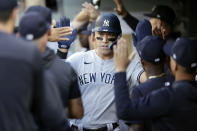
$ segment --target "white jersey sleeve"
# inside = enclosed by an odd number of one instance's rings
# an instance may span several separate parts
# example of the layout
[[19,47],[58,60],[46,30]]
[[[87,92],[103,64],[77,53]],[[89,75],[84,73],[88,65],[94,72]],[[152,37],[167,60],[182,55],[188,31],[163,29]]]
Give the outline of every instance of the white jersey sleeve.
[[70,63],[74,70],[77,71],[79,64],[80,62],[81,64],[80,60],[84,57],[84,53],[86,52],[77,52],[73,54],[66,59],[66,62]]
[[131,92],[133,87],[139,85],[140,83],[140,77],[143,72],[144,72],[143,68],[141,64],[139,54],[138,56],[137,52],[134,58],[129,64],[127,68],[127,79],[130,89],[130,94]]

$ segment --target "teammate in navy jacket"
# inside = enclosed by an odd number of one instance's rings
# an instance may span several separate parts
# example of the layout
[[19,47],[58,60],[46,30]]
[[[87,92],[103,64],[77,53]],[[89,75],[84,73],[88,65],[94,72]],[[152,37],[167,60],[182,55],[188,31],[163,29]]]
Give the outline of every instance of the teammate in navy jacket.
[[31,120],[32,122],[32,116],[36,117],[40,120],[40,126],[44,126],[43,123],[43,116],[41,115],[41,111],[43,104],[43,79],[42,77],[43,73],[40,53],[35,45],[16,38],[15,36],[10,34],[13,32],[17,14],[17,0],[1,0],[0,9],[0,70],[0,115],[0,131],[30,131],[32,128]]
[[141,98],[133,100],[129,99],[128,89],[126,81],[126,76],[125,72],[127,63],[128,63],[127,56],[127,46],[125,41],[121,40],[118,42],[118,46],[114,46],[114,53],[116,66],[115,83],[115,98],[117,110],[117,114],[120,119],[127,120],[141,120],[152,119],[152,130],[155,131],[195,131],[197,122],[196,120],[197,112],[197,88],[197,84],[195,81],[195,76],[197,64],[197,44],[190,40],[186,38],[178,38],[172,48],[171,53],[171,63],[170,65],[172,73],[175,75],[175,81],[171,87],[162,88],[151,93]]

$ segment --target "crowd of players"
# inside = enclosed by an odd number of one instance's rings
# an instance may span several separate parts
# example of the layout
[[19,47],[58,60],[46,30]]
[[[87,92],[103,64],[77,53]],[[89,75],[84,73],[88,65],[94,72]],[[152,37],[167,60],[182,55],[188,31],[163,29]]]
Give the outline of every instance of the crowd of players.
[[[17,15],[17,0],[2,0],[0,6],[0,96],[0,130],[5,131],[39,131],[68,131],[72,130],[81,131],[125,131],[129,130],[136,131],[195,131],[197,122],[196,120],[197,110],[197,84],[195,80],[197,70],[197,42],[174,31],[174,23],[176,19],[176,15],[171,7],[164,5],[157,5],[151,13],[144,14],[151,19],[147,19],[139,20],[130,14],[125,8],[121,0],[114,0],[117,7],[115,10],[135,33],[132,34],[132,43],[128,43],[122,36],[122,32],[120,22],[116,15],[111,13],[100,14],[90,3],[83,3],[83,9],[77,15],[71,23],[68,17],[61,17],[59,21],[52,22],[51,9],[41,6],[31,6],[25,11],[24,15],[20,20],[18,28],[14,32]],[[79,38],[83,50],[68,56],[68,52],[71,45],[76,38]],[[58,49],[56,53],[47,46],[48,41],[58,43]],[[132,53],[128,52],[129,44],[133,44],[133,49]]]

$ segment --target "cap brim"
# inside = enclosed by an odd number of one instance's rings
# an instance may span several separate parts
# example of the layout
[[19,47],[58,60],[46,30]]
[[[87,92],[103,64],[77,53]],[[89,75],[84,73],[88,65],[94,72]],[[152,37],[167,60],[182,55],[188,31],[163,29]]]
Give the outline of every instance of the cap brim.
[[150,13],[144,13],[144,16],[151,17],[156,17],[154,14]]

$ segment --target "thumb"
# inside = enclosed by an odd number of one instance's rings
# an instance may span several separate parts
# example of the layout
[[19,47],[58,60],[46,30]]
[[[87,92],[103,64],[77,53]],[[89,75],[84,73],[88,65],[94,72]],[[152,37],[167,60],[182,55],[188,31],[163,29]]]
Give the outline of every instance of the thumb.
[[53,19],[52,22],[51,27],[54,28],[56,24],[56,20]]

